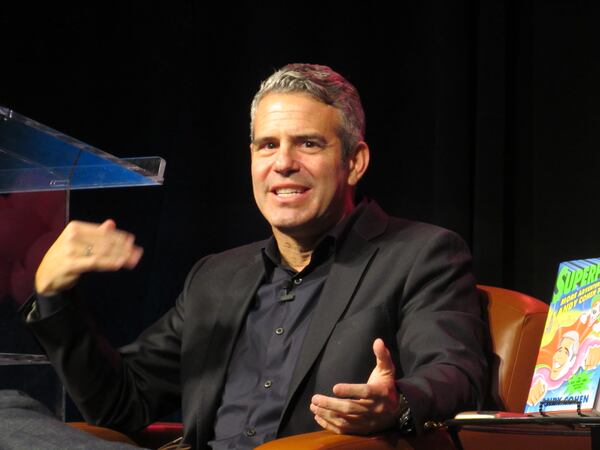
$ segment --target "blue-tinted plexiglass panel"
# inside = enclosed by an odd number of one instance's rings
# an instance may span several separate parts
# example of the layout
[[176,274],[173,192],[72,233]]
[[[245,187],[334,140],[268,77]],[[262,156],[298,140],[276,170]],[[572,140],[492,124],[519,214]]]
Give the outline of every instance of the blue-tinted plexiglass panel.
[[154,185],[162,185],[165,162],[161,157],[127,158],[121,159],[100,150],[21,115],[5,107],[0,106],[0,193],[115,187]]
[[41,402],[60,418],[64,418],[65,408],[63,386],[37,342],[22,320],[20,309],[27,301],[34,291],[34,279],[37,268],[46,252],[65,227],[69,195],[68,191],[51,191],[14,193],[0,193],[0,399],[4,390],[18,390]]

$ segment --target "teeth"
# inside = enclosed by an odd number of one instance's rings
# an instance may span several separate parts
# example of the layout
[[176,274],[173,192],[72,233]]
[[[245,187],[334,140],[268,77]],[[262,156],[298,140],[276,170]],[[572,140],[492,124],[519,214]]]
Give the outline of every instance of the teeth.
[[283,188],[281,189],[277,189],[276,192],[277,195],[286,196],[299,194],[303,192],[303,190],[291,188]]

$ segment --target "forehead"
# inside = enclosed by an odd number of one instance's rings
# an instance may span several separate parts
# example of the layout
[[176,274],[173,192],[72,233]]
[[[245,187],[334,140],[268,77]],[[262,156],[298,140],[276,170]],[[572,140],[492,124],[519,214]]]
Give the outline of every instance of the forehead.
[[301,93],[271,93],[263,97],[257,106],[254,119],[254,132],[258,134],[284,130],[293,132],[295,130],[301,132],[312,131],[324,133],[337,131],[341,120],[339,112],[335,107],[325,104],[307,94]]
[[574,344],[574,340],[572,338],[568,337],[563,337],[560,342],[560,347],[564,347],[566,348],[570,347]]

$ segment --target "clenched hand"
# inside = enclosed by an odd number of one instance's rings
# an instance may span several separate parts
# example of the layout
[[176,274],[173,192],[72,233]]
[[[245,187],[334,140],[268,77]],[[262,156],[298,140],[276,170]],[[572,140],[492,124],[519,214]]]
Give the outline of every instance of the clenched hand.
[[58,238],[45,255],[36,273],[35,280],[35,288],[38,293],[45,296],[52,296],[72,287],[83,273],[94,271],[116,271],[122,268],[132,269],[137,265],[143,253],[143,249],[134,244],[135,238],[132,234],[117,229],[114,220],[107,220],[101,224],[73,221],[69,223]]

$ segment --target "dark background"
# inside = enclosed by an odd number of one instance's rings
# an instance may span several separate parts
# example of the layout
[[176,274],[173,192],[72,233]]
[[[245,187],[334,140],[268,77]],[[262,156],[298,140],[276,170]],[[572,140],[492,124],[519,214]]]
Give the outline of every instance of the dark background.
[[420,0],[385,6],[383,2],[341,3],[243,3],[174,1],[168,2],[102,2],[100,6],[65,6],[4,2],[0,8],[0,104],[120,157],[158,155],[168,160],[164,187],[78,192],[72,193],[72,218],[97,221],[113,216],[119,226],[135,233],[147,252],[140,267],[133,272],[87,276],[83,285],[102,325],[116,345],[129,341],[173,303],[188,269],[200,256],[268,236],[269,230],[253,204],[250,185],[248,140],[249,104],[262,79],[287,62],[311,62],[329,65],[343,74],[360,90],[367,116],[367,138],[372,150],[372,164],[359,192],[377,200],[388,213],[437,224],[459,232],[472,248],[478,282],[516,289],[548,301],[559,261],[600,256],[597,203],[600,135],[600,74],[598,2],[591,0],[502,1]]

